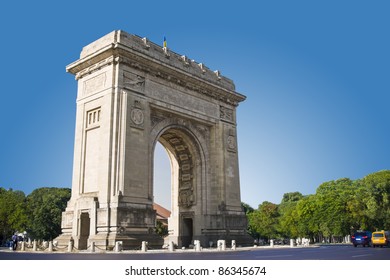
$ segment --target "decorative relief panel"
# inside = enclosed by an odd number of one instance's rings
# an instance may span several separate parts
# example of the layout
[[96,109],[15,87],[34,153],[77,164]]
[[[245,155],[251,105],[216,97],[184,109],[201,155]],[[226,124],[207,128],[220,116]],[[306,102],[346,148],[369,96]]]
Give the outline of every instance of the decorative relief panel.
[[154,126],[159,123],[166,118],[162,115],[153,114],[151,117],[151,122],[153,127]]
[[180,190],[179,193],[179,206],[189,207],[193,205],[194,203],[194,194],[192,190]]
[[151,122],[153,127],[164,120],[168,119],[173,117],[173,115],[169,113],[160,111],[158,110],[153,110],[151,114]]
[[124,88],[130,89],[134,91],[136,91],[142,93],[144,92],[145,84],[145,78],[139,75],[129,72],[124,72],[123,83]]
[[203,125],[198,124],[197,126],[196,124],[196,127],[197,131],[201,133],[204,138],[207,139],[209,138],[209,134],[210,134],[209,128]]
[[220,119],[229,122],[234,123],[234,119],[233,110],[222,106],[220,106]]
[[[246,98],[233,92],[227,92],[223,89],[216,89],[215,87],[209,86],[204,83],[195,80],[191,81],[184,81],[182,77],[171,71],[165,71],[161,69],[155,69],[151,68],[148,64],[138,62],[135,58],[130,59],[122,57],[117,60],[118,61],[135,69],[139,70],[143,72],[147,72],[156,77],[170,82],[172,87],[176,85],[182,88],[186,88],[200,93],[222,101],[233,106],[237,106],[239,102],[243,101]],[[180,59],[183,64],[187,67],[191,65],[192,61],[185,57],[181,57]],[[218,84],[220,84],[222,80],[226,82],[225,78],[221,79],[219,72],[213,72],[213,76],[215,76]],[[196,66],[197,68],[198,66],[203,74],[210,70],[202,64]],[[230,85],[230,90],[234,90],[234,85]],[[167,51],[165,56],[169,57],[169,52]]]

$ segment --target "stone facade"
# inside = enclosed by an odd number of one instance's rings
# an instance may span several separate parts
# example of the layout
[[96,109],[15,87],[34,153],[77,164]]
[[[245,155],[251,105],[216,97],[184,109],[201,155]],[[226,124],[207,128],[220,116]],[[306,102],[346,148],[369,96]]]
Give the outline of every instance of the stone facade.
[[149,246],[161,246],[163,241],[154,232],[156,214],[153,208],[153,165],[155,144],[158,140],[167,150],[171,161],[172,183],[172,204],[169,222],[169,240],[180,246],[187,246],[194,240],[200,240],[203,246],[209,246],[210,240],[216,244],[218,239],[235,240],[237,244],[246,244],[252,241],[246,233],[247,220],[241,208],[236,125],[236,107],[246,97],[236,92],[232,81],[220,75],[219,71],[210,71],[204,64],[196,62],[137,36],[121,31],[114,31],[83,48],[79,60],[67,66],[67,71],[75,75],[78,82],[72,196],[62,217],[62,234],[56,239],[61,244],[67,244],[72,238],[77,249],[85,249],[92,242],[107,249],[114,246],[116,241],[122,241],[124,248],[139,247],[142,241],[148,241]]

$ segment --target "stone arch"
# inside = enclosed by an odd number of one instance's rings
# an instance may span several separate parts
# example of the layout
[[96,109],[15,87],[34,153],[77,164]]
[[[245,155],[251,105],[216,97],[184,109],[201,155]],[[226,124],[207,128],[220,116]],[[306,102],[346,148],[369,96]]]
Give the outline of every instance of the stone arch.
[[[173,117],[162,120],[152,128],[149,146],[153,152],[158,140],[167,151],[171,162],[172,175],[171,194],[172,199],[171,206],[171,216],[169,223],[170,240],[179,245],[187,246],[193,240],[187,240],[185,236],[189,230],[186,227],[190,218],[196,224],[197,218],[205,212],[205,207],[207,204],[207,180],[206,175],[208,151],[208,147],[204,132],[209,131],[204,125],[197,125],[178,117]],[[151,197],[153,197],[153,169],[151,167],[150,186]],[[154,152],[149,153],[152,167],[154,166]],[[191,226],[191,236],[200,234],[197,229],[193,230]]]
[[[62,235],[56,239],[60,245],[67,245],[72,238],[78,248],[81,233],[77,230],[80,211],[89,211],[90,229],[87,243],[95,242],[99,247],[113,248],[116,241],[121,241],[124,248],[136,248],[145,240],[152,246],[160,247],[164,242],[154,231],[156,223],[156,213],[153,207],[153,156],[156,142],[160,141],[167,150],[174,168],[177,184],[173,186],[175,199],[172,220],[173,234],[170,239],[179,245],[186,245],[198,239],[204,247],[211,243],[216,244],[218,239],[236,240],[236,244],[249,244],[251,240],[246,232],[247,221],[241,206],[239,179],[236,121],[236,107],[246,97],[235,91],[235,85],[231,80],[221,75],[219,71],[212,71],[205,66],[142,38],[117,30],[83,48],[79,60],[67,66],[67,71],[75,75],[78,83],[72,190],[72,196],[62,217]],[[82,218],[88,222],[86,215]]]

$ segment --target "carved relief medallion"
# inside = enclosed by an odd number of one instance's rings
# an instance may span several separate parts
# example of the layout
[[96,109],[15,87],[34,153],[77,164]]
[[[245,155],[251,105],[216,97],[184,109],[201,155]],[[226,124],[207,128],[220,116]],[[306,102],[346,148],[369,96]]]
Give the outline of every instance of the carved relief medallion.
[[237,145],[235,129],[231,128],[230,128],[228,132],[228,134],[226,138],[226,147],[228,151],[232,152],[236,152],[237,150]]
[[133,108],[131,112],[131,118],[134,123],[134,124],[138,125],[142,125],[144,122],[144,114],[142,110],[138,108]]
[[137,128],[142,129],[144,128],[145,116],[145,115],[142,104],[140,100],[134,100],[134,104],[131,108],[130,115],[131,122],[130,124],[131,126]]
[[236,148],[236,142],[234,136],[230,135],[229,135],[227,139],[227,144],[229,149],[231,150],[235,150]]

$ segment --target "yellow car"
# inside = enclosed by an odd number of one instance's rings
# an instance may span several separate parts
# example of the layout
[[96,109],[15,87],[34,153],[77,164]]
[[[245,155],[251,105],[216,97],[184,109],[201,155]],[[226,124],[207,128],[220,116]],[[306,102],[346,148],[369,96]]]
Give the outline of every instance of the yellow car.
[[389,232],[385,232],[384,230],[380,231],[377,231],[372,233],[372,246],[374,247],[379,246],[383,247],[384,246],[388,246],[390,242],[389,239]]

